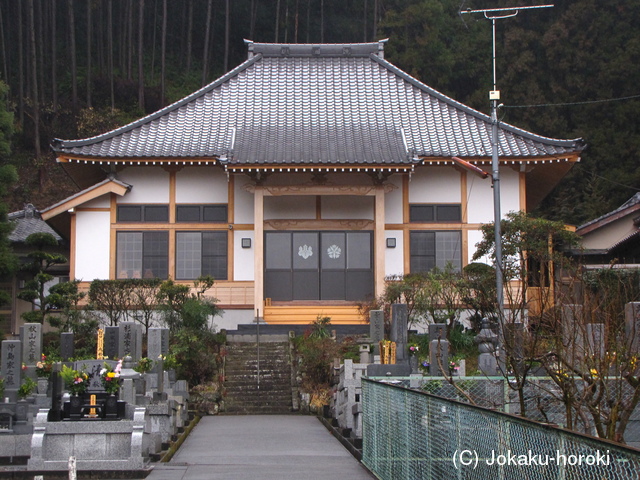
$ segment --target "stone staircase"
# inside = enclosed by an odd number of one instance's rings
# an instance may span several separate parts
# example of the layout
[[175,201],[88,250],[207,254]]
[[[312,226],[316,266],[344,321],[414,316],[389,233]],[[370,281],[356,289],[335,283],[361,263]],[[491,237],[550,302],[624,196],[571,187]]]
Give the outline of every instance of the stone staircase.
[[259,348],[259,382],[258,378],[258,344],[254,342],[228,342],[226,349],[225,366],[225,386],[224,413],[231,414],[287,414],[292,412],[292,375],[289,342],[271,341],[261,341]]

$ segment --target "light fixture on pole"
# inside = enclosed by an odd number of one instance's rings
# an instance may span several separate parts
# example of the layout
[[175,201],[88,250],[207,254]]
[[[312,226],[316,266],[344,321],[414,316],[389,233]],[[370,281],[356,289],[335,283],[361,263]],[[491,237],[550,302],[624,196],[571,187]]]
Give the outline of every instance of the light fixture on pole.
[[496,71],[496,20],[514,17],[522,10],[545,8],[553,7],[555,5],[544,5],[473,10],[469,9],[459,12],[463,14],[482,13],[486,19],[490,20],[492,24],[492,55],[493,77],[493,90],[489,92],[489,98],[491,102],[491,118],[492,132],[491,136],[492,160],[493,197],[494,209],[494,230],[495,248],[497,304],[499,311],[500,318],[504,319],[503,261],[502,253],[500,191],[498,122],[497,116],[498,102],[500,98],[500,92],[497,88]]

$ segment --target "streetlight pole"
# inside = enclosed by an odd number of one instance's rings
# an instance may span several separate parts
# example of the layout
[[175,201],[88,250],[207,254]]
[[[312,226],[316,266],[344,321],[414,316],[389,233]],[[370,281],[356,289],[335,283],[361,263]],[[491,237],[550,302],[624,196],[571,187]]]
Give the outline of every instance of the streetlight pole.
[[517,7],[473,10],[469,9],[459,12],[468,14],[475,13],[483,13],[484,17],[492,22],[492,57],[493,79],[493,90],[489,92],[489,98],[491,102],[491,118],[492,132],[491,136],[492,160],[493,200],[494,206],[494,231],[496,274],[497,305],[500,319],[504,322],[504,289],[501,227],[500,184],[499,163],[499,151],[498,124],[497,111],[499,107],[500,93],[497,87],[496,62],[496,21],[516,16],[522,10],[554,7],[551,5],[539,5],[537,6]]

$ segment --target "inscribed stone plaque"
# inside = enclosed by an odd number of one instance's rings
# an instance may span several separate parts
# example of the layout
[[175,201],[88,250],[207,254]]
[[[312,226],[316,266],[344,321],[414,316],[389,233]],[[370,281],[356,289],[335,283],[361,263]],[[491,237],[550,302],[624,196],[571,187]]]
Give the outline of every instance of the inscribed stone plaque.
[[119,350],[119,332],[120,328],[117,326],[105,326],[104,346],[103,353],[104,351],[104,356],[110,359],[118,359],[122,357]]
[[586,336],[585,340],[586,352],[587,355],[594,355],[601,358],[604,356],[605,350],[605,331],[604,324],[600,323],[591,323],[586,325]]
[[629,302],[625,306],[626,333],[632,354],[636,354],[640,352],[640,302]]
[[407,348],[408,338],[408,308],[406,304],[392,304],[391,309],[392,322],[391,327],[391,341],[396,343],[396,363],[403,363],[408,362],[408,352]]
[[74,356],[74,332],[62,332],[60,339],[60,354],[63,361],[67,361]]
[[443,376],[443,369],[448,369],[449,342],[446,340],[434,340],[430,342],[430,374],[433,376]]
[[169,330],[165,328],[159,328],[151,327],[148,331],[147,357],[154,362],[157,362],[159,355],[167,355],[169,348]]
[[77,370],[86,372],[89,378],[87,390],[93,393],[97,393],[104,392],[104,388],[101,381],[100,372],[104,367],[105,363],[109,365],[113,368],[118,362],[111,360],[82,360],[75,362],[74,368]]
[[428,324],[428,330],[429,340],[432,341],[440,339],[445,341],[447,338],[447,325],[442,323],[438,323],[434,324]]
[[20,340],[3,340],[1,348],[1,357],[2,363],[1,372],[4,379],[5,390],[16,390],[20,387],[21,381],[21,370],[22,358],[21,351],[22,345]]
[[378,343],[384,339],[384,312],[381,310],[370,310],[370,337],[371,341],[374,346],[373,353],[380,354],[379,350]]
[[121,322],[119,325],[119,354],[123,357],[129,354],[135,362],[135,351],[137,343],[136,335],[137,331],[135,323],[131,322]]
[[23,339],[22,362],[29,366],[30,365],[34,365],[41,360],[42,346],[42,325],[38,323],[28,323],[24,325],[23,332]]

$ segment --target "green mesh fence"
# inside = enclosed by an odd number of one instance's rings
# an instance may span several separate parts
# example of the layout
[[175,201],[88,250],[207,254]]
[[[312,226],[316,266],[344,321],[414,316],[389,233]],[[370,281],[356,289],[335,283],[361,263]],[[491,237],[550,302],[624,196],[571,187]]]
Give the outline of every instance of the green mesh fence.
[[580,479],[591,480],[638,479],[640,475],[640,452],[604,441],[536,423],[525,419],[435,396],[422,391],[411,390],[400,385],[362,378],[362,394],[363,462],[379,479],[427,479],[432,480],[491,479]]

